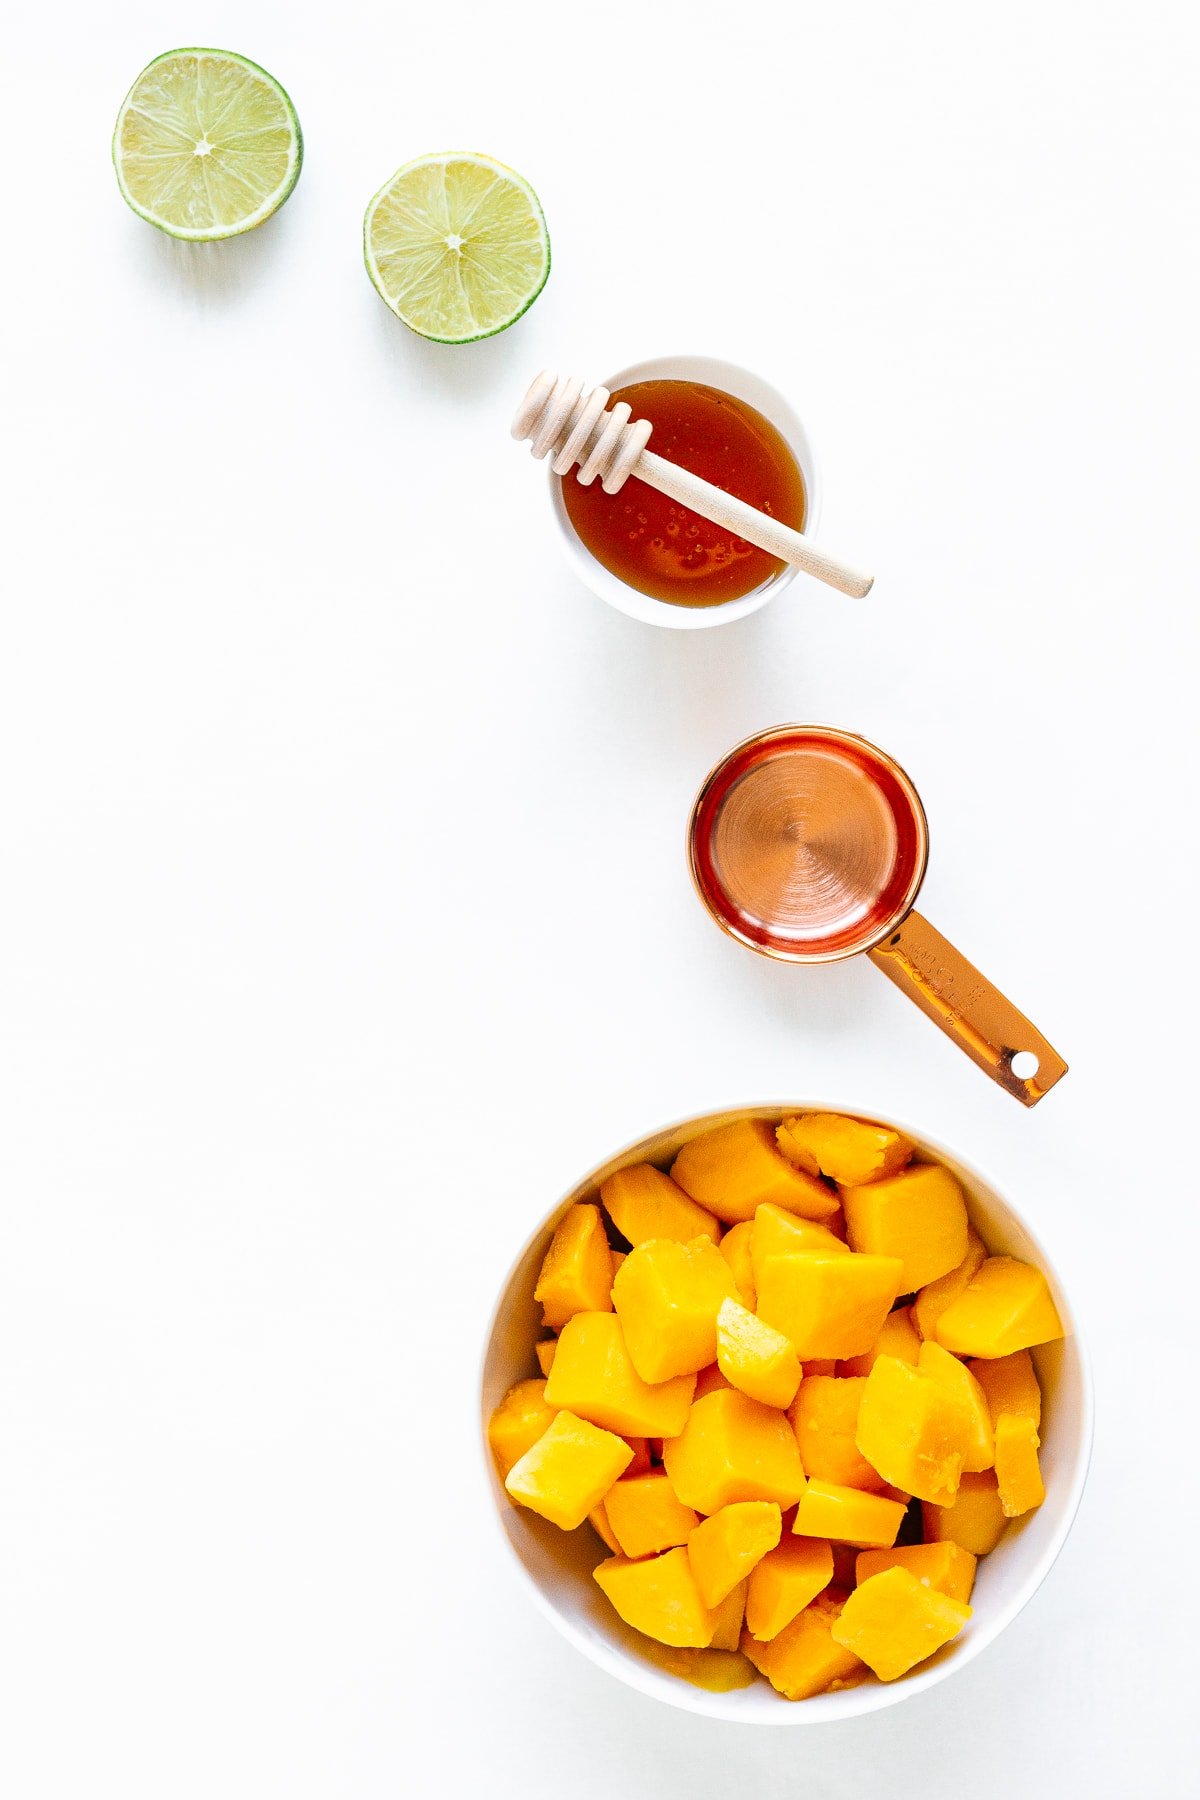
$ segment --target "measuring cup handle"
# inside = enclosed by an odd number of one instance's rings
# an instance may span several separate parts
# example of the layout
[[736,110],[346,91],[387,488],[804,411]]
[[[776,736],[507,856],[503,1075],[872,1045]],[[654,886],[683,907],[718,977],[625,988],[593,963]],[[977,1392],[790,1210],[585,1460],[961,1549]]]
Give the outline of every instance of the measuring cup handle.
[[[1034,1105],[1067,1071],[1067,1064],[1023,1014],[918,913],[912,911],[888,937],[868,953],[878,968],[1003,1088],[1028,1107]],[[1019,1053],[1031,1053],[1036,1059],[1035,1071],[1023,1077],[1014,1072],[1011,1061]]]

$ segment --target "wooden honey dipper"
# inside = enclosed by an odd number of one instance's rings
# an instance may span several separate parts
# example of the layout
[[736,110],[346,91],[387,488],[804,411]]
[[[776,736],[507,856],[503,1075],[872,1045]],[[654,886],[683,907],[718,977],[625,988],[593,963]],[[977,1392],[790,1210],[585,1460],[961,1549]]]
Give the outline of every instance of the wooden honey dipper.
[[577,480],[586,487],[599,476],[605,493],[616,494],[631,475],[780,560],[792,564],[847,595],[862,599],[870,590],[874,581],[818,547],[801,533],[693,473],[646,449],[653,428],[648,420],[633,421],[631,405],[621,400],[609,409],[610,390],[598,385],[585,394],[583,380],[577,376],[559,377],[547,369],[534,378],[514,418],[510,433],[517,441],[530,441],[532,455],[539,460],[554,452],[550,467],[562,477],[578,462]]

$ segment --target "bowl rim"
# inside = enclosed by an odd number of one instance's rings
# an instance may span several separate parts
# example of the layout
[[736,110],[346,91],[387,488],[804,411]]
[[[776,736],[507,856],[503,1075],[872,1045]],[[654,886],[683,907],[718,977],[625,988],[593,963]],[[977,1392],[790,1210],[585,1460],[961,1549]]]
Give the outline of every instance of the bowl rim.
[[[820,521],[822,497],[821,470],[805,423],[783,391],[758,371],[726,358],[680,352],[641,359],[605,377],[603,385],[612,390],[646,379],[680,379],[707,382],[766,412],[763,396],[768,396],[774,423],[800,466],[806,493],[805,533],[815,533]],[[561,480],[547,467],[551,509],[569,562],[577,576],[591,592],[631,618],[670,629],[705,629],[727,624],[756,612],[794,580],[799,570],[790,564],[749,594],[713,606],[691,608],[672,604],[639,592],[602,564],[575,531],[561,494]],[[743,392],[739,382],[760,393]]]
[[765,1714],[738,1713],[736,1693],[711,1693],[678,1678],[668,1693],[651,1679],[639,1679],[640,1666],[616,1645],[604,1645],[559,1610],[523,1562],[504,1528],[495,1486],[497,1476],[486,1438],[486,1412],[476,1440],[492,1526],[540,1612],[592,1664],[645,1697],[699,1715],[745,1726],[836,1723],[877,1711],[917,1696],[966,1666],[999,1637],[1036,1594],[1062,1550],[1074,1524],[1090,1470],[1094,1433],[1094,1390],[1090,1356],[1055,1263],[1026,1219],[985,1172],[927,1133],[906,1122],[869,1109],[821,1099],[799,1101],[754,1102],[692,1114],[641,1135],[596,1164],[543,1213],[510,1262],[501,1281],[483,1333],[476,1387],[476,1407],[481,1403],[490,1347],[511,1285],[522,1263],[549,1223],[582,1190],[596,1186],[597,1178],[655,1140],[692,1127],[713,1126],[738,1118],[802,1112],[834,1112],[894,1128],[913,1140],[919,1150],[943,1158],[992,1194],[1013,1215],[1034,1248],[1070,1330],[1063,1340],[1071,1343],[1078,1362],[1080,1395],[1077,1455],[1057,1526],[1015,1595],[949,1653],[934,1658],[928,1666],[892,1683],[870,1682],[839,1692],[837,1712],[786,1702]]

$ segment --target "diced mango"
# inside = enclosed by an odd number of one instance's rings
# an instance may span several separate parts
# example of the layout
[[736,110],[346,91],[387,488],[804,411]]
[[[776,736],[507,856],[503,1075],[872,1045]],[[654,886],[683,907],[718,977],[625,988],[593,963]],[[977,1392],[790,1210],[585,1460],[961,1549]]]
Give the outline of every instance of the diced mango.
[[958,1398],[929,1376],[893,1357],[879,1357],[868,1377],[860,1408],[856,1439],[859,1450],[887,1481],[921,1499],[949,1504],[957,1490],[963,1467],[964,1446],[969,1437],[969,1421]]
[[553,1419],[556,1408],[545,1399],[545,1382],[535,1377],[517,1383],[508,1390],[491,1416],[487,1431],[488,1439],[501,1479],[505,1478],[512,1467],[543,1434]]
[[661,1643],[676,1647],[704,1647],[710,1645],[718,1622],[715,1614],[702,1603],[692,1574],[685,1547],[670,1549],[662,1555],[637,1561],[618,1556],[602,1561],[593,1572],[594,1578],[625,1623]]
[[777,1129],[777,1142],[788,1160],[812,1175],[825,1175],[843,1186],[859,1186],[899,1172],[910,1160],[914,1146],[896,1130],[839,1114],[807,1113],[785,1120]]
[[510,1497],[566,1531],[578,1527],[609,1491],[633,1457],[624,1439],[566,1411],[559,1411],[536,1443],[515,1463],[504,1481]]
[[741,1651],[785,1698],[798,1701],[827,1691],[830,1687],[851,1682],[865,1671],[861,1659],[835,1641],[832,1634],[843,1605],[831,1595],[822,1594],[768,1641],[760,1642],[747,1631],[742,1634]]
[[882,1681],[893,1681],[930,1656],[959,1633],[972,1615],[972,1608],[919,1581],[910,1571],[897,1565],[869,1578],[851,1593],[830,1632],[833,1640],[862,1659]]
[[803,1377],[822,1376],[832,1376],[838,1373],[838,1358],[810,1358],[802,1363]]
[[777,1149],[773,1128],[766,1121],[746,1119],[719,1126],[696,1137],[681,1149],[670,1171],[672,1179],[697,1202],[727,1224],[750,1220],[761,1203],[770,1202],[801,1216],[819,1220],[829,1217],[838,1209],[838,1199],[822,1182],[793,1167]]
[[619,1319],[614,1313],[579,1313],[564,1326],[546,1388],[547,1405],[564,1407],[600,1426],[625,1435],[647,1437],[673,1437],[684,1428],[694,1388],[694,1377],[687,1375],[653,1386],[642,1380],[630,1359]]
[[995,1472],[963,1475],[955,1501],[948,1506],[924,1501],[922,1506],[924,1533],[927,1542],[947,1541],[957,1544],[977,1557],[990,1553],[1002,1536],[1006,1523],[999,1496]]
[[664,1442],[664,1466],[679,1499],[707,1516],[737,1501],[768,1500],[786,1508],[798,1499],[806,1483],[794,1435],[784,1415],[753,1400],[731,1387],[714,1391],[692,1405],[683,1433]]
[[543,1324],[557,1330],[580,1311],[601,1312],[610,1310],[613,1279],[612,1257],[599,1207],[581,1202],[570,1207],[554,1233],[535,1286],[534,1298],[543,1304]]
[[720,1242],[720,1249],[730,1267],[741,1302],[751,1312],[756,1311],[756,1293],[751,1256],[752,1238],[755,1226],[754,1220],[747,1220],[733,1226],[726,1231]]
[[904,1567],[918,1580],[964,1604],[969,1602],[974,1583],[977,1560],[975,1556],[955,1543],[949,1541],[904,1546],[881,1550],[864,1550],[857,1555],[856,1577],[859,1584],[893,1566]]
[[818,1480],[810,1480],[798,1504],[792,1529],[796,1535],[829,1539],[862,1547],[889,1547],[894,1543],[905,1515],[905,1506],[898,1501],[850,1487]]
[[717,1315],[725,1298],[736,1298],[736,1287],[729,1265],[709,1238],[699,1238],[686,1245],[662,1238],[643,1243],[630,1253],[613,1284],[612,1298],[634,1366],[645,1381],[658,1384],[680,1375],[694,1374],[717,1358]]
[[738,1651],[743,1627],[747,1595],[748,1581],[742,1581],[734,1587],[716,1609],[716,1622],[710,1648],[714,1650]]
[[587,1516],[587,1520],[610,1552],[619,1553],[620,1546],[608,1522],[605,1504],[602,1500]]
[[758,1316],[790,1338],[802,1362],[814,1358],[849,1358],[866,1352],[874,1342],[898,1293],[903,1264],[896,1258],[865,1255],[793,1254],[768,1258],[757,1270]]
[[[830,1585],[836,1590],[848,1591],[856,1585],[856,1563],[859,1552],[856,1547],[848,1544],[830,1542],[830,1547],[833,1565],[833,1572]],[[793,1541],[800,1543],[817,1543],[821,1540],[794,1537]],[[893,1493],[887,1497],[899,1498]]]
[[704,1604],[712,1609],[718,1606],[737,1585],[748,1578],[757,1563],[779,1543],[782,1529],[780,1507],[774,1502],[745,1501],[731,1503],[697,1525],[687,1540],[687,1549],[698,1591]]
[[1062,1337],[1063,1328],[1044,1275],[1035,1267],[1004,1255],[987,1258],[955,1302],[942,1313],[936,1325],[936,1340],[952,1353],[975,1357],[997,1357]]
[[918,1362],[921,1340],[913,1322],[911,1308],[896,1308],[888,1314],[871,1349],[860,1356],[842,1361],[837,1369],[840,1374],[853,1377],[868,1375],[880,1355],[889,1355],[914,1366]]
[[659,1469],[636,1475],[627,1474],[610,1489],[604,1503],[608,1525],[617,1541],[615,1546],[627,1557],[636,1559],[685,1544],[699,1522],[696,1512],[678,1500],[664,1471]]
[[753,1315],[736,1300],[726,1299],[718,1313],[717,1360],[719,1369],[733,1386],[763,1404],[778,1408],[787,1408],[794,1399],[801,1380],[801,1366],[790,1340]]
[[774,1205],[764,1204],[757,1209],[752,1225],[750,1244],[750,1257],[757,1290],[758,1270],[771,1256],[806,1253],[844,1255],[849,1254],[848,1247],[824,1225],[811,1220],[799,1218]]
[[994,1360],[980,1359],[970,1366],[986,1398],[994,1428],[1001,1413],[1012,1413],[1030,1419],[1036,1429],[1041,1425],[1041,1393],[1029,1351],[1024,1349]]
[[1046,1496],[1037,1455],[1040,1441],[1036,1427],[1028,1417],[1012,1413],[1001,1413],[995,1429],[995,1467],[1001,1508],[1006,1518],[1018,1517],[1040,1505]]
[[912,1313],[916,1328],[924,1340],[935,1340],[937,1323],[942,1314],[962,1293],[987,1256],[986,1246],[974,1229],[969,1227],[967,1252],[957,1267],[922,1288],[913,1302]]
[[554,1358],[557,1346],[557,1339],[553,1337],[538,1341],[535,1345],[535,1352],[543,1377],[548,1377]]
[[633,1453],[633,1458],[626,1472],[627,1476],[638,1475],[649,1472],[651,1466],[651,1458],[648,1438],[644,1436],[631,1436],[623,1433]]
[[866,1383],[864,1378],[805,1376],[789,1412],[807,1477],[877,1492],[887,1484],[857,1448],[855,1438],[860,1403]]
[[941,1385],[961,1406],[963,1422],[962,1449],[962,1470],[969,1472],[979,1472],[993,1466],[995,1459],[994,1435],[985,1395],[979,1383],[967,1365],[935,1343],[923,1343],[918,1362],[918,1371]]
[[707,1394],[720,1389],[729,1389],[732,1385],[716,1362],[701,1371],[696,1377],[696,1384],[693,1396],[693,1403]]
[[620,1170],[600,1185],[600,1199],[617,1229],[634,1246],[653,1239],[668,1239],[686,1243],[705,1235],[715,1243],[721,1238],[721,1226],[713,1215],[694,1201],[667,1175],[649,1163],[643,1163]]
[[759,1561],[749,1578],[745,1616],[746,1627],[755,1639],[765,1641],[775,1637],[832,1581],[834,1562],[832,1549],[828,1541],[789,1535]]
[[898,1292],[910,1293],[946,1274],[961,1263],[967,1251],[968,1224],[965,1200],[960,1183],[941,1165],[923,1164],[909,1167],[898,1174],[871,1182],[864,1187],[843,1187],[841,1193],[850,1246],[856,1253],[901,1258],[903,1269]]

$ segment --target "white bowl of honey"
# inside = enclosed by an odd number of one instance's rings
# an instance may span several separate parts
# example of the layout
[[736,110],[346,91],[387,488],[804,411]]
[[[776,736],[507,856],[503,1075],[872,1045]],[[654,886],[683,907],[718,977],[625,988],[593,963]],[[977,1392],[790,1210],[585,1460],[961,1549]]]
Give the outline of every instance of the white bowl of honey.
[[[598,482],[583,488],[573,473],[561,478],[550,473],[552,503],[568,558],[579,577],[593,592],[632,618],[674,629],[695,629],[723,624],[755,612],[793,579],[797,571],[632,477],[616,495],[605,494]],[[639,362],[606,379],[604,385],[653,425],[652,449],[794,527],[812,533],[820,516],[820,484],[812,448],[801,420],[781,394],[758,375],[721,359],[676,355]]]

